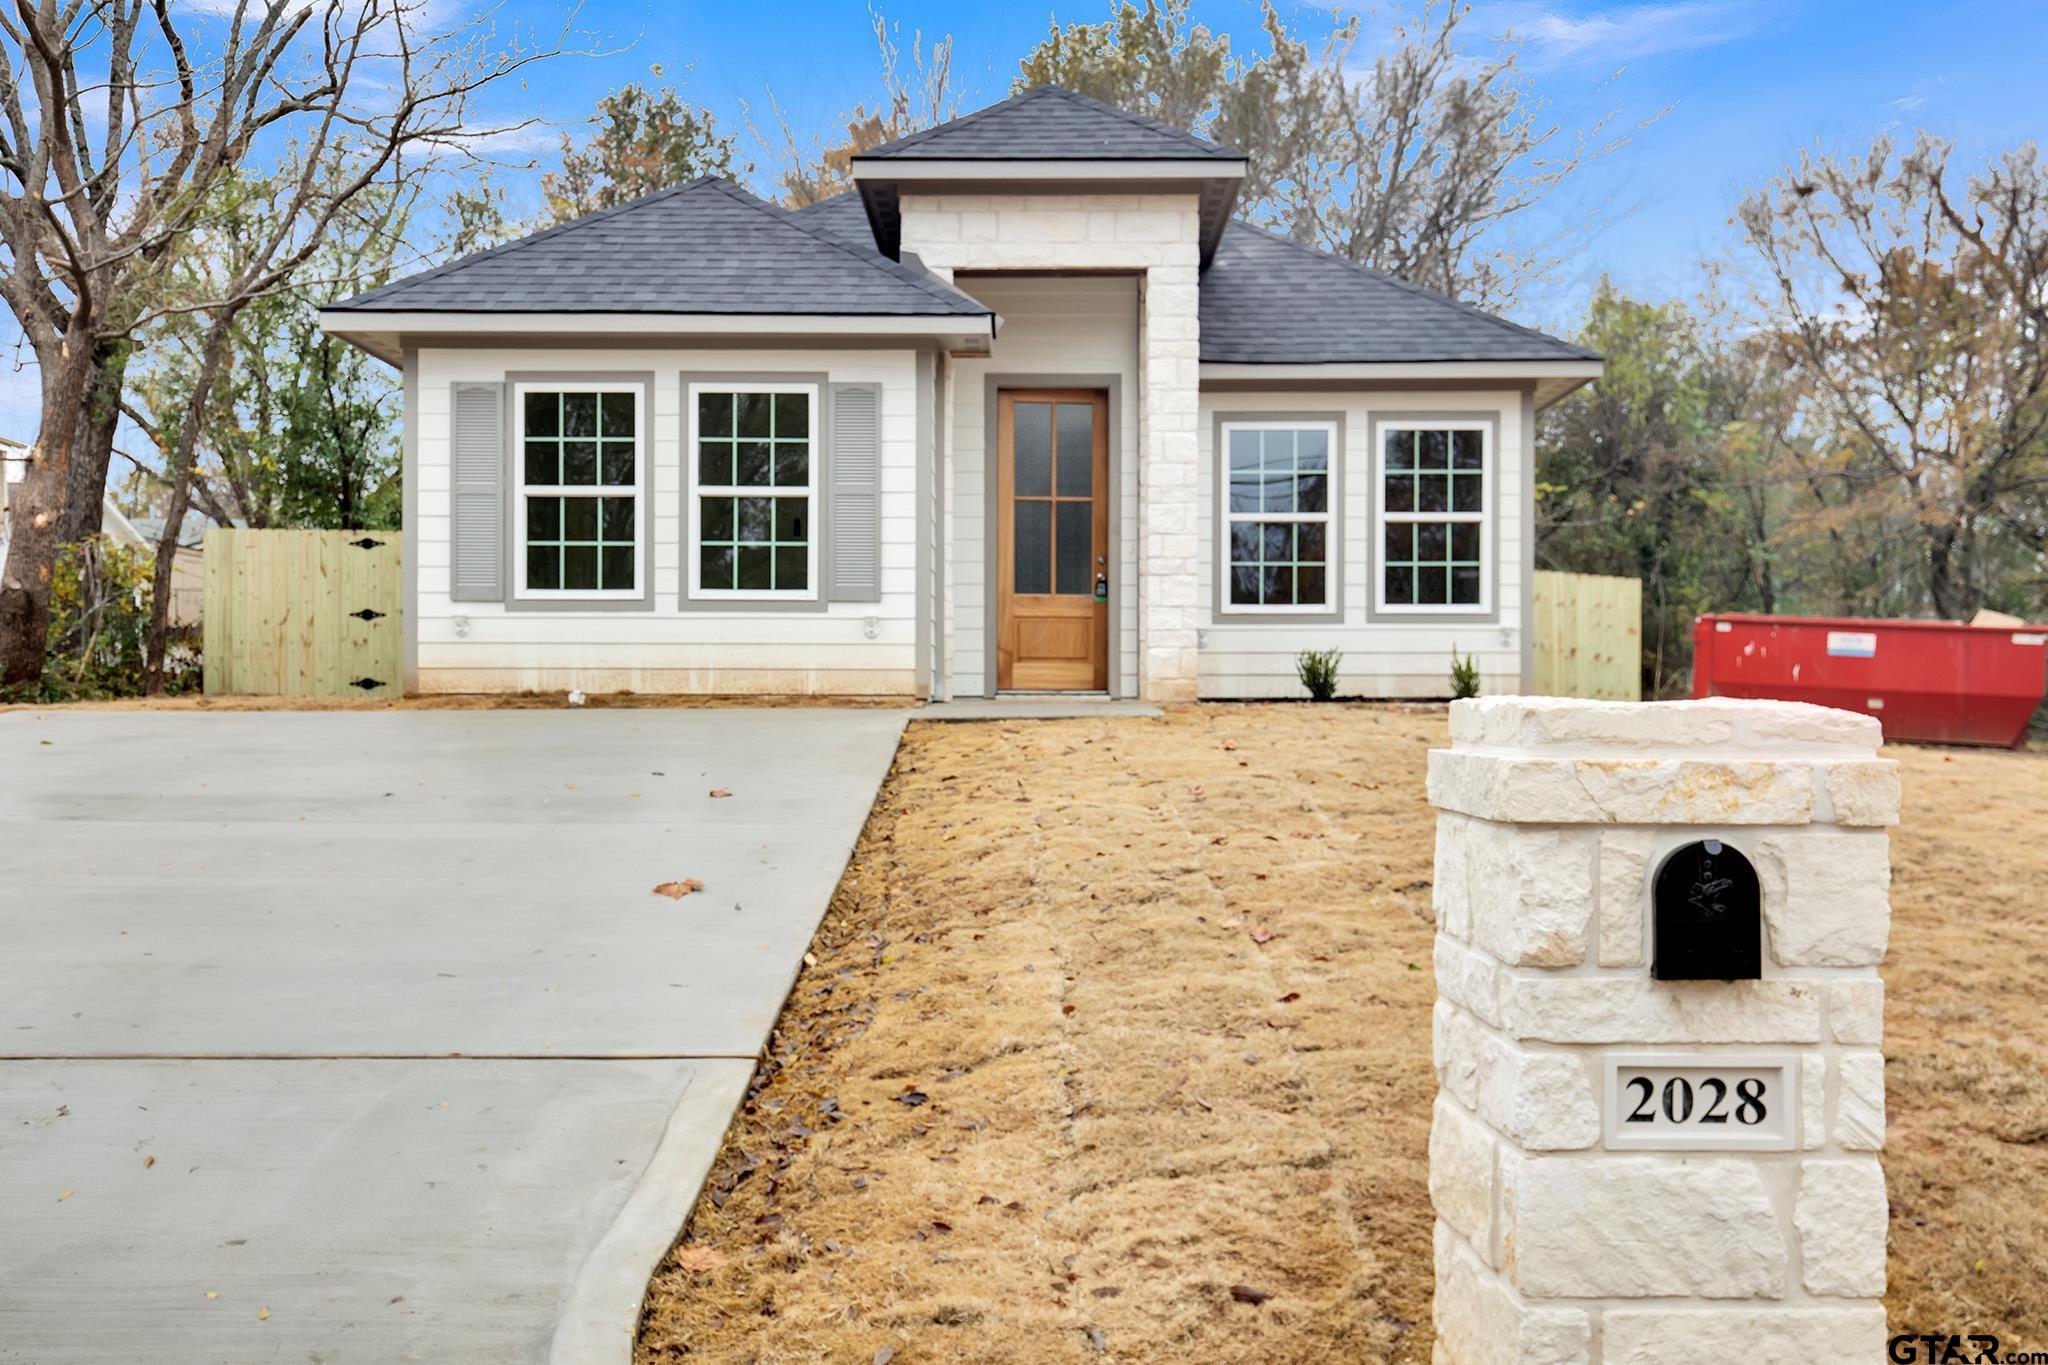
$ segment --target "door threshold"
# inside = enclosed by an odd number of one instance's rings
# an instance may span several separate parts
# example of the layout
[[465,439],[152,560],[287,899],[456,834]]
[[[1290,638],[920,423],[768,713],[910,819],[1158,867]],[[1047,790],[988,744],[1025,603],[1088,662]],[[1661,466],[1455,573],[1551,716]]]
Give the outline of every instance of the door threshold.
[[1105,689],[1084,690],[1064,689],[1031,690],[1026,689],[999,689],[994,699],[1013,698],[1056,699],[1089,699],[1101,701],[1110,700],[1109,695]]

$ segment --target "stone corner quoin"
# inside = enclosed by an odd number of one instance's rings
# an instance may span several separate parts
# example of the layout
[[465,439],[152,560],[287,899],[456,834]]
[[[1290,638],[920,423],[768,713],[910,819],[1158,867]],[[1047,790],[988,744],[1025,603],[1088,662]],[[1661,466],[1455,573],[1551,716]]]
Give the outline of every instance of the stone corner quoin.
[[[1845,1365],[1882,1357],[1885,1252],[1883,986],[1876,971],[1889,943],[1889,826],[1899,819],[1900,785],[1874,719],[1802,704],[1727,699],[1631,704],[1507,696],[1454,703],[1450,747],[1430,753],[1429,797],[1437,809],[1434,1063],[1440,1080],[1429,1148],[1436,1235],[1435,1365],[1587,1365],[1640,1365],[1732,1355]],[[1677,953],[1659,962],[1659,925],[1675,945],[1705,939],[1752,950],[1713,960],[1740,980],[1682,979]],[[1727,911],[1729,864],[1716,843],[1742,854],[1752,875],[1748,914]],[[1622,1087],[1625,1077],[1653,1077],[1677,1099],[1657,1117]],[[1752,1101],[1734,1122],[1735,1086]]]

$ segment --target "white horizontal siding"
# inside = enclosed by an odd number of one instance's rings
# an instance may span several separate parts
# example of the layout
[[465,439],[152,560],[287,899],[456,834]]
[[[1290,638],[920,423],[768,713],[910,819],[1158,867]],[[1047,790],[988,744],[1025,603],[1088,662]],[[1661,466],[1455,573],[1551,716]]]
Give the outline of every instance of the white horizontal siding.
[[[478,348],[420,351],[413,557],[419,584],[413,610],[422,691],[552,689],[677,691],[911,693],[915,690],[916,388],[912,350],[774,350]],[[454,602],[450,596],[450,386],[463,381],[501,382],[514,373],[654,374],[648,449],[654,598],[651,610],[507,610],[502,603]],[[679,376],[683,373],[826,374],[834,382],[881,385],[882,597],[877,603],[834,603],[815,611],[699,611],[682,609],[684,431]],[[864,624],[878,617],[878,638],[866,639]]]
[[[1473,656],[1488,692],[1519,691],[1522,685],[1525,528],[1528,470],[1521,394],[1513,391],[1343,391],[1273,394],[1205,391],[1199,426],[1201,519],[1200,588],[1203,645],[1199,660],[1199,695],[1208,698],[1305,696],[1296,673],[1296,656],[1303,650],[1341,649],[1340,694],[1386,697],[1447,697],[1451,652]],[[1310,623],[1220,617],[1215,613],[1219,545],[1215,421],[1216,413],[1343,413],[1345,446],[1339,476],[1342,621]],[[1498,618],[1442,623],[1368,621],[1367,609],[1378,553],[1371,520],[1376,492],[1371,485],[1372,422],[1381,414],[1418,412],[1454,414],[1499,421],[1491,495],[1498,524],[1496,582]]]

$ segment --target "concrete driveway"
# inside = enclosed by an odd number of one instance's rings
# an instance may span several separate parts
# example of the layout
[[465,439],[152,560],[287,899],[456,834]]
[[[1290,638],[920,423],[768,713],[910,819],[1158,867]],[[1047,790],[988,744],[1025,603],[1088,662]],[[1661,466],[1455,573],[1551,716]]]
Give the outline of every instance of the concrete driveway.
[[[643,1280],[684,1217],[893,756],[905,711],[713,710],[307,713],[9,712],[0,723],[0,1360],[206,1362],[576,1361],[627,1346]],[[706,889],[677,902],[651,893],[656,883],[696,877]]]

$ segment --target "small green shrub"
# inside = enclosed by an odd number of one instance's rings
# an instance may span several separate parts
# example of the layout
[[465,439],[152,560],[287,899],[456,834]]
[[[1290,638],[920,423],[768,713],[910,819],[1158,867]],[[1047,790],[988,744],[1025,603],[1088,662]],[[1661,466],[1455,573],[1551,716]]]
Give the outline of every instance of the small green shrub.
[[[144,648],[149,626],[153,560],[147,553],[94,538],[61,548],[53,576],[52,611],[43,675],[27,700],[55,702],[134,696],[142,692]],[[166,691],[175,692],[196,688],[201,677],[192,632],[174,631],[166,674]]]
[[1461,658],[1454,645],[1451,655],[1450,679],[1454,698],[1465,699],[1478,696],[1480,691],[1480,677],[1474,658],[1468,654]]
[[1335,695],[1342,656],[1341,649],[1305,650],[1299,653],[1296,660],[1298,676],[1311,697],[1317,701],[1330,701]]

